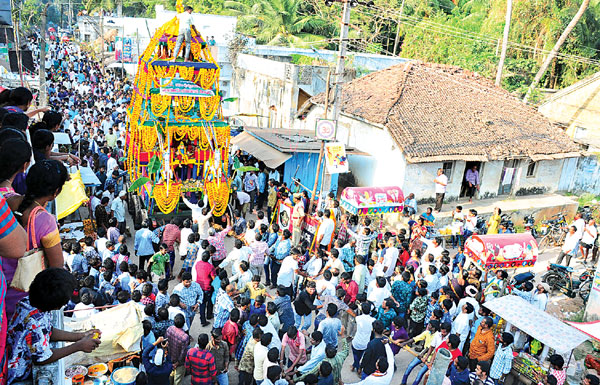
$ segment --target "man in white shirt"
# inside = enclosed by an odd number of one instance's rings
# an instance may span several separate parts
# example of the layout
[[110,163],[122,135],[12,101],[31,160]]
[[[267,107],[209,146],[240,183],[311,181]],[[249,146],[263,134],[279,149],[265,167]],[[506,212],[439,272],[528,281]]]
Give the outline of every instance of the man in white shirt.
[[182,193],[182,199],[185,204],[192,212],[192,219],[194,223],[198,226],[198,231],[201,240],[208,239],[209,220],[212,216],[212,212],[209,209],[208,202],[205,194],[204,199],[204,204],[201,208],[198,204],[191,203]]
[[376,287],[367,295],[367,300],[373,302],[377,309],[382,305],[383,301],[391,296],[391,291],[387,287],[387,281],[382,277],[378,277],[375,279]]
[[239,190],[235,192],[239,205],[242,217],[245,218],[245,216],[248,211],[248,210],[250,203],[250,195],[247,193],[240,190]]
[[335,224],[331,217],[331,210],[327,209],[323,211],[323,221],[318,228],[317,239],[319,243],[319,247],[324,250],[326,250],[331,242],[333,233],[335,228]]
[[576,226],[570,226],[563,245],[559,254],[556,261],[556,264],[562,264],[562,260],[566,255],[566,262],[565,266],[569,266],[571,258],[576,255],[579,241],[580,239],[577,234],[577,230]]
[[576,228],[576,234],[580,240],[583,234],[584,230],[586,224],[584,219],[582,218],[582,214],[579,212],[575,214],[573,222],[568,226],[575,226]]
[[595,241],[597,237],[598,233],[594,219],[590,219],[588,223],[585,225],[580,243],[580,248],[581,254],[584,259],[584,263],[586,261],[589,254],[590,249],[594,246]]
[[281,264],[279,272],[277,276],[277,285],[285,287],[288,294],[292,292],[292,287],[294,282],[295,274],[307,275],[301,271],[300,273],[298,262],[297,262],[299,255],[299,250],[295,248],[291,250],[291,254],[284,258]]
[[185,6],[184,11],[176,16],[179,21],[179,29],[175,47],[173,54],[173,61],[176,61],[180,49],[184,39],[186,43],[184,61],[187,61],[191,51],[191,29],[195,27],[193,27],[193,19],[192,15],[193,9],[191,6]]
[[440,212],[442,207],[445,194],[448,182],[448,179],[444,172],[442,168],[438,168],[437,175],[434,180],[435,186],[436,199],[435,212],[438,213]]
[[474,309],[471,303],[465,303],[461,309],[461,313],[457,315],[452,324],[452,333],[457,335],[460,339],[460,343],[459,348],[462,351],[465,342],[470,330],[470,326],[471,314],[473,313]]
[[432,240],[426,239],[425,237],[421,237],[421,241],[427,245],[427,247],[424,253],[422,254],[425,256],[429,254],[433,255],[435,259],[435,260],[439,260],[441,257],[442,253],[444,250],[442,246],[441,247],[442,239],[439,237],[437,237]]

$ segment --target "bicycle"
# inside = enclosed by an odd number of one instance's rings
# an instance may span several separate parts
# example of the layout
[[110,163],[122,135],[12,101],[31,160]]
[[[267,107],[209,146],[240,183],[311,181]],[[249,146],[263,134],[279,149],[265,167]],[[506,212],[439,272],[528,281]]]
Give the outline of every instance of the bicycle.
[[566,229],[567,223],[565,218],[563,214],[558,214],[552,219],[544,221],[540,227],[540,232],[543,236],[538,245],[538,249],[540,254],[544,252],[547,248],[551,246],[555,247],[559,247],[563,245],[567,233]]

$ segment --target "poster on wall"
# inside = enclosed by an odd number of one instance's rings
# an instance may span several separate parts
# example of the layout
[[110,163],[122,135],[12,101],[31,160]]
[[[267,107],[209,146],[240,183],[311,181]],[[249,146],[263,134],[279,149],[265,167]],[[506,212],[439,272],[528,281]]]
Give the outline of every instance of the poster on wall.
[[280,202],[277,216],[278,224],[281,230],[288,229],[291,233],[293,229],[292,220],[292,215],[293,207],[286,204]]
[[342,173],[347,173],[349,170],[348,159],[346,155],[345,146],[343,143],[336,142],[334,143],[325,143],[325,156],[327,169],[329,174]]

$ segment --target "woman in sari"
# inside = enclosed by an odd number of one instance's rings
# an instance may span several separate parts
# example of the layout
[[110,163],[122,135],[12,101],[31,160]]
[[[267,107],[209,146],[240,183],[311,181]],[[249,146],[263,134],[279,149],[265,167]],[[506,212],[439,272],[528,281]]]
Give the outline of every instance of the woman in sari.
[[[42,249],[48,262],[48,267],[54,267],[63,268],[64,262],[58,227],[55,217],[43,208],[57,197],[68,178],[67,170],[63,164],[54,160],[42,160],[31,167],[26,177],[27,191],[16,213],[18,219],[27,232],[27,250],[38,248]],[[12,317],[17,302],[26,296],[26,292],[19,291],[10,287],[13,278],[17,267],[17,260],[3,258],[3,266],[8,286],[6,297],[6,309],[8,317]]]
[[421,217],[419,217],[416,222],[411,229],[411,233],[410,248],[411,252],[415,250],[421,250],[423,245],[421,238],[427,234],[427,229],[424,224],[424,219]]

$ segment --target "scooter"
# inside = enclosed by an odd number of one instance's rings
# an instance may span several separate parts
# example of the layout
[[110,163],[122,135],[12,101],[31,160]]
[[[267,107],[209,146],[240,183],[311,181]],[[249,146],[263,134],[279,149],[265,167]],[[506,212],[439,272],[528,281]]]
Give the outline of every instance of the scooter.
[[594,267],[583,263],[586,269],[582,274],[577,277],[573,275],[574,270],[572,267],[551,263],[548,267],[548,272],[542,277],[542,281],[548,284],[551,288],[551,290],[558,290],[571,298],[575,298],[577,294],[581,297],[585,304],[589,297],[595,271]]

